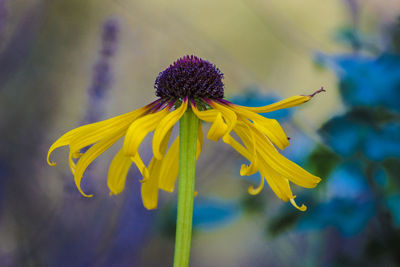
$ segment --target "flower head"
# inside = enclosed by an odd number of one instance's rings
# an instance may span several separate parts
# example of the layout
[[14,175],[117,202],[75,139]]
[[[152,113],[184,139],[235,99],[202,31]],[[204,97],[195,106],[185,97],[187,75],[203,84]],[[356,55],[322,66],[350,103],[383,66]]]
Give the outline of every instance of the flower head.
[[[157,100],[137,110],[103,121],[82,126],[68,132],[58,139],[50,148],[48,155],[48,163],[54,165],[49,159],[51,152],[59,147],[69,145],[69,164],[79,191],[86,197],[92,196],[84,193],[80,185],[85,170],[93,160],[124,136],[123,146],[111,162],[108,173],[108,186],[112,194],[119,194],[124,188],[127,174],[131,164],[135,163],[142,175],[142,200],[146,208],[153,209],[157,207],[159,188],[172,193],[178,176],[179,136],[169,145],[172,128],[187,110],[191,109],[200,120],[211,123],[206,138],[215,141],[221,140],[229,145],[250,162],[250,164],[241,166],[240,175],[260,174],[260,184],[257,188],[249,187],[249,194],[257,194],[263,189],[265,179],[277,196],[284,201],[289,201],[297,208],[304,211],[306,207],[297,205],[289,185],[289,181],[306,188],[314,188],[321,179],[309,173],[280,154],[278,149],[283,150],[289,145],[288,138],[278,122],[258,114],[296,106],[308,101],[317,93],[323,91],[323,87],[312,95],[299,95],[262,107],[249,107],[237,105],[223,99],[224,94],[223,75],[217,67],[209,62],[193,56],[185,56],[172,64],[157,77],[155,85]],[[152,142],[153,158],[147,167],[143,162],[139,152],[139,147],[144,139],[150,132],[154,132]],[[202,123],[198,124],[197,157],[200,155],[203,141]],[[81,153],[82,148],[92,145],[85,153]],[[240,142],[233,137],[232,132],[242,141]]]
[[156,96],[157,96],[165,100],[175,100],[182,99],[186,97],[190,99],[208,98],[211,99],[220,99],[224,97],[224,86],[222,81],[223,75],[221,71],[214,65],[207,61],[192,55],[193,56],[186,56],[179,59],[162,72],[160,73],[155,82]]

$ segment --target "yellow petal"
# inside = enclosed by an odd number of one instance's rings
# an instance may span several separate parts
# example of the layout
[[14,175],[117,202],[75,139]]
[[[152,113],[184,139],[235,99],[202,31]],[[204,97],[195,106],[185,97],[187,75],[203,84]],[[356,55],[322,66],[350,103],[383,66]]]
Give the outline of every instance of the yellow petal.
[[251,162],[250,166],[242,165],[240,173],[242,176],[247,175],[252,175],[258,171],[258,163],[257,156],[258,158],[256,143],[255,135],[243,121],[239,118],[234,131],[244,143],[245,147],[244,147],[233,138],[230,135],[222,137],[224,142],[230,145],[244,157]]
[[296,203],[294,199],[296,196],[294,196],[294,197],[290,199],[291,204],[295,207],[301,211],[306,211],[307,209],[307,208],[303,203],[301,207],[299,207]]
[[216,109],[212,109],[204,111],[199,111],[196,106],[192,103],[191,102],[191,106],[193,111],[199,119],[204,121],[211,122],[212,122],[212,124],[207,134],[207,138],[214,141],[218,141],[220,138],[226,134],[228,130],[228,126],[227,125],[223,119],[223,115],[222,112]]
[[263,134],[250,124],[247,124],[252,127],[256,135],[258,151],[267,164],[271,166],[274,170],[294,183],[300,186],[307,188],[314,188],[321,180],[320,178],[309,173],[305,170],[293,162],[281,155]]
[[266,164],[262,164],[261,170],[260,170],[266,179],[270,187],[278,197],[282,200],[286,202],[291,198],[293,198],[293,194],[292,193],[289,185],[289,181],[285,178],[281,176],[269,166],[265,163]]
[[185,99],[182,103],[180,107],[175,110],[171,112],[162,119],[158,125],[155,131],[153,136],[153,140],[152,144],[153,152],[154,157],[155,157],[160,160],[162,159],[162,154],[160,151],[160,146],[162,141],[167,133],[178,121],[182,116],[186,110],[187,109],[188,101]]
[[232,109],[239,114],[244,117],[251,120],[254,124],[254,126],[269,138],[271,142],[283,150],[285,148],[289,145],[288,139],[285,133],[279,123],[275,120],[266,118],[258,114],[239,107],[232,106]]
[[82,177],[86,169],[91,163],[96,158],[115,143],[119,139],[122,137],[123,133],[116,135],[106,138],[95,144],[86,151],[76,164],[76,168],[74,178],[76,186],[83,196],[87,197],[91,197],[93,195],[88,195],[83,192],[80,185]]
[[209,130],[207,136],[207,138],[214,141],[218,141],[222,136],[224,136],[228,129],[228,127],[225,123],[222,117],[222,113],[218,113]]
[[300,105],[308,101],[312,98],[312,96],[308,96],[296,95],[298,96],[293,96],[275,103],[266,106],[258,107],[251,107],[241,106],[234,104],[233,105],[237,106],[256,113],[265,113],[274,111],[282,109],[289,108]]
[[76,164],[73,159],[73,157],[72,153],[69,153],[69,158],[68,156],[69,161],[69,165],[71,172],[74,175],[75,174]]
[[159,182],[159,188],[165,191],[169,192],[173,192],[176,180],[178,176],[179,166],[179,135],[172,144],[168,150],[164,158],[163,159],[160,172],[160,177],[162,177]]
[[213,108],[221,112],[224,119],[226,123],[227,127],[225,135],[228,135],[232,130],[235,126],[237,121],[237,117],[235,112],[231,110],[231,108],[224,105],[218,104],[217,102],[213,101],[209,101],[208,104]]
[[92,129],[96,127],[92,124],[88,124],[90,125],[85,125],[72,130],[68,132],[63,135],[57,140],[52,144],[48,152],[47,157],[47,163],[52,166],[54,166],[57,164],[54,162],[50,162],[50,156],[54,150],[60,147],[64,146],[69,145],[72,138],[78,134],[82,132],[85,132],[88,128]]
[[166,107],[160,111],[146,115],[134,121],[129,127],[126,134],[123,146],[123,152],[127,155],[131,156],[135,156],[137,153],[140,145],[143,140],[147,135],[149,133],[155,129],[159,123],[167,114],[170,108],[171,107]]
[[[158,202],[159,181],[164,177],[160,176],[162,162],[165,160],[160,160],[154,157],[149,164],[149,178],[146,182],[142,183],[141,191],[143,204],[149,210],[157,208]],[[170,128],[166,133],[161,141],[160,148],[160,152],[163,156],[166,151],[170,137],[172,129]]]
[[116,133],[127,128],[134,120],[141,116],[151,108],[155,104],[154,103],[138,109],[134,111],[124,114],[102,121],[87,125],[81,126],[68,132],[62,136],[55,142],[53,143],[48,152],[47,157],[47,161],[49,165],[53,166],[56,164],[49,160],[51,153],[56,149],[63,146],[70,145],[73,153],[79,152],[81,148],[85,147],[97,142],[107,135]]
[[112,194],[118,194],[122,192],[125,186],[127,174],[132,163],[131,159],[122,153],[122,148],[114,157],[109,167],[107,184]]
[[[309,188],[314,187],[320,180],[320,178],[312,175],[307,172],[299,166],[283,157],[273,146],[266,137],[253,126],[250,129],[255,132],[257,152],[260,160],[259,165],[261,176],[265,177],[271,188],[279,198],[285,201],[293,199],[294,197],[291,192],[288,179],[301,186]],[[232,136],[224,136],[223,141],[229,144],[244,157],[251,161],[252,157],[253,157],[250,151],[237,142]],[[241,139],[244,140],[244,143],[248,142],[244,136],[242,124],[240,120],[234,130]],[[249,193],[257,193],[257,189],[249,188]],[[278,164],[274,161],[271,162],[271,157],[278,157]],[[295,171],[291,170],[285,165],[289,164],[291,167],[295,166]],[[305,210],[305,206],[304,205],[300,207],[295,206],[301,210]],[[266,149],[271,153],[267,155]],[[274,156],[270,156],[272,152]],[[279,165],[277,169],[275,165]]]
[[[143,162],[143,161],[140,156],[140,154],[139,152],[129,158],[134,162],[141,174],[143,178],[141,181],[141,182],[145,182],[149,177],[149,172],[146,166]],[[123,151],[122,153],[125,155]]]
[[258,170],[258,156],[255,136],[254,132],[243,122],[242,118],[239,117],[239,119],[237,125],[234,130],[242,141],[243,143],[246,147],[251,156],[248,160],[252,163],[248,166],[244,164],[241,167],[240,171],[240,175],[245,176],[249,176],[257,172]]
[[256,188],[255,188],[252,186],[251,185],[248,189],[249,194],[254,195],[256,195],[260,193],[264,186],[264,179],[265,179],[261,174],[260,177],[260,185]]
[[232,136],[228,135],[223,137],[223,141],[227,144],[228,144],[240,154],[244,157],[248,159],[249,161],[251,160],[251,156],[250,152],[233,138]]
[[[179,169],[179,135],[172,144],[168,150],[162,162],[160,173],[159,188],[165,191],[169,192],[173,192],[178,175]],[[202,148],[203,140],[203,133],[201,123],[199,123],[198,137],[197,141],[196,156],[196,160],[200,156]]]
[[191,106],[192,110],[199,119],[208,122],[213,122],[217,116],[217,115],[221,113],[220,111],[212,109],[203,111],[198,110],[196,106],[192,103],[191,102]]

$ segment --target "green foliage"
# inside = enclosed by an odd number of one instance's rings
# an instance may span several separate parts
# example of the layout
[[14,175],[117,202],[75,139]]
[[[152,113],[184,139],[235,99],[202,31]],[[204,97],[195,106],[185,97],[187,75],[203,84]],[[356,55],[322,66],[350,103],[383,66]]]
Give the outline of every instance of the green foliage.
[[310,155],[307,160],[306,165],[306,169],[310,171],[312,173],[320,177],[328,177],[331,172],[335,166],[339,163],[340,159],[340,157],[329,149],[329,148],[323,145],[318,145]]
[[243,211],[253,214],[254,213],[261,213],[264,209],[265,211],[267,201],[266,201],[265,197],[261,194],[254,196],[246,193],[241,197],[240,204],[242,208]]
[[293,209],[289,209],[286,211],[281,213],[277,216],[272,218],[270,222],[267,225],[267,233],[273,235],[271,236],[276,236],[287,230],[291,229],[297,222],[300,218],[301,214],[299,211]]

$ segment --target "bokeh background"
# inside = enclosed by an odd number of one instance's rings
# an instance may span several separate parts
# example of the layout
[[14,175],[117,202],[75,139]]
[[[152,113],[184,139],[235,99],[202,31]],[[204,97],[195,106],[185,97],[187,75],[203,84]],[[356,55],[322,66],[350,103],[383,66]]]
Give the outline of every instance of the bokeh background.
[[[174,60],[187,54],[194,54],[215,63],[224,72],[226,97],[236,103],[256,106],[263,105],[297,94],[309,94],[323,86],[327,91],[300,107],[265,115],[278,119],[291,138],[291,145],[283,154],[323,179],[316,189],[306,190],[293,186],[298,202],[308,205],[308,211],[303,213],[278,199],[267,186],[258,196],[248,196],[247,187],[258,182],[258,177],[239,177],[239,167],[245,161],[226,145],[207,140],[197,166],[195,210],[191,266],[400,266],[400,0],[360,0],[216,0],[193,1],[81,0],[0,0],[0,266],[172,266],[177,195],[161,192],[159,209],[147,212],[142,206],[138,171],[134,168],[130,171],[126,188],[122,194],[110,197],[106,185],[107,169],[115,148],[96,160],[85,174],[83,188],[96,196],[86,200],[77,191],[67,165],[67,149],[60,149],[53,154],[59,164],[52,168],[46,165],[45,156],[51,143],[63,133],[82,124],[100,120],[138,108],[155,99],[153,86],[156,76]],[[144,144],[143,151],[148,161],[151,155]]]

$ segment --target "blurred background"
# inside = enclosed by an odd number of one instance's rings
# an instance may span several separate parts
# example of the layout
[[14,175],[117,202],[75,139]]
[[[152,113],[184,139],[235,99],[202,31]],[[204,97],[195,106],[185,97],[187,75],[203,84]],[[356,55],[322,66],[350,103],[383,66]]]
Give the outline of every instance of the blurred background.
[[[176,210],[176,195],[161,192],[159,208],[154,211],[146,211],[141,202],[139,176],[136,168],[131,169],[123,194],[110,197],[106,184],[107,169],[117,145],[96,160],[85,173],[83,189],[96,197],[84,199],[76,189],[67,165],[67,149],[58,149],[53,156],[59,164],[52,168],[45,163],[45,156],[50,145],[63,133],[85,123],[97,121],[133,110],[155,100],[153,83],[158,73],[179,57],[194,54],[215,63],[225,75],[225,95],[232,102],[258,107],[297,94],[309,94],[323,86],[327,91],[300,107],[264,115],[280,120],[292,143],[283,154],[323,179],[316,189],[306,190],[292,185],[299,204],[306,203],[308,212],[301,212],[278,199],[267,186],[258,196],[248,196],[247,187],[258,182],[258,177],[239,177],[239,166],[245,161],[228,146],[207,139],[197,165],[196,190],[191,266],[400,266],[400,0],[358,0],[299,1],[259,0],[180,1],[90,0],[0,0],[0,266],[172,266]],[[151,157],[149,137],[142,150],[148,161]]]

